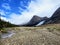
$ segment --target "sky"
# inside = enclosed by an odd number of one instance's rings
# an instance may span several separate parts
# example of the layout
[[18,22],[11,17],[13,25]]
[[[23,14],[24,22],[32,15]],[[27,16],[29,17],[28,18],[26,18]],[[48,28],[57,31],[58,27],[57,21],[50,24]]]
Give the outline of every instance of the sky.
[[25,24],[29,22],[34,15],[36,15],[42,17],[46,17],[44,16],[51,17],[56,10],[56,9],[60,7],[60,0],[0,0],[0,11],[1,17],[0,15],[1,19],[2,19],[11,23],[19,25]]

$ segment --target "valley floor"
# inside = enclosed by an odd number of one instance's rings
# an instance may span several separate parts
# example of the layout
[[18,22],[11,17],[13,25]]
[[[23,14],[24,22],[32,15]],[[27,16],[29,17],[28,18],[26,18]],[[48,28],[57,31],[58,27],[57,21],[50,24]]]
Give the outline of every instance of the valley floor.
[[60,45],[60,26],[59,28],[60,24],[55,24],[53,25],[47,25],[46,27],[46,25],[39,27],[20,27],[6,28],[6,29],[15,33],[15,34],[8,38],[1,38],[0,41],[0,45]]

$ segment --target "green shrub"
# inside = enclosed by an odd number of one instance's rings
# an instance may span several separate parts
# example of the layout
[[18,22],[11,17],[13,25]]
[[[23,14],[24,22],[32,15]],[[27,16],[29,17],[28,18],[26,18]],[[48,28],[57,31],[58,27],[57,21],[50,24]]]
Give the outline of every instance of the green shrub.
[[52,28],[48,28],[47,29],[49,32],[53,32],[55,30]]

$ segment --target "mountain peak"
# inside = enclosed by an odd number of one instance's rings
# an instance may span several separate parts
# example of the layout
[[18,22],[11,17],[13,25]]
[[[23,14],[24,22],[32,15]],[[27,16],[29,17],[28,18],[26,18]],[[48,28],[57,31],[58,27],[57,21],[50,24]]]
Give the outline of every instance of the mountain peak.
[[60,6],[49,19],[48,18],[44,24],[53,24],[56,23],[54,24],[60,23]]

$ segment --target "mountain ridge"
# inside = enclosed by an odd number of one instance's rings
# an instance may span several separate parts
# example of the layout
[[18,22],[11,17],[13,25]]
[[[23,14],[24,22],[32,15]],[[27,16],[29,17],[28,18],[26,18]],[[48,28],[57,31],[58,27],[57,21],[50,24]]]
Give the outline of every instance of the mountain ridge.
[[44,24],[56,24],[60,23],[60,6],[53,14],[50,18],[46,20]]

